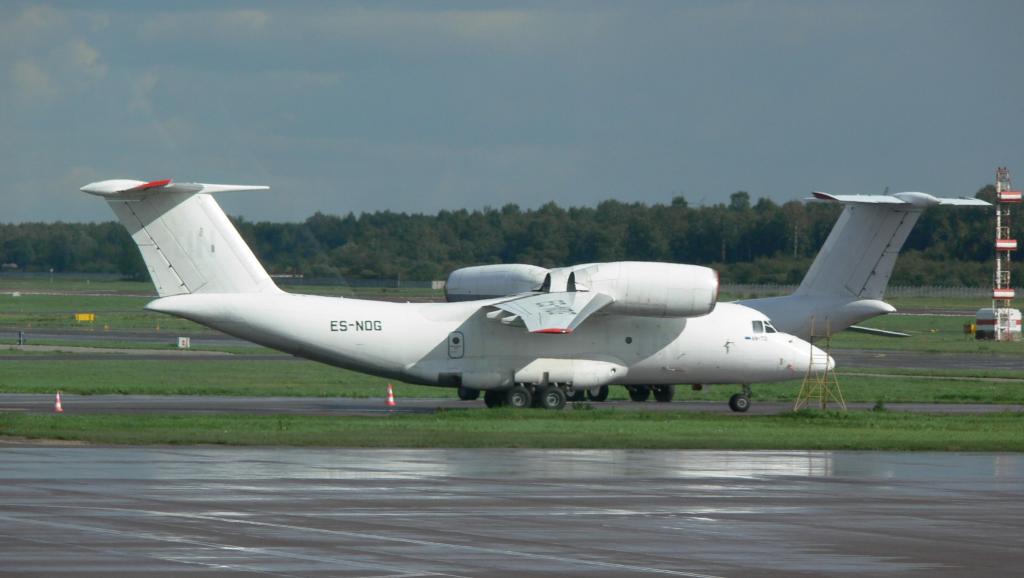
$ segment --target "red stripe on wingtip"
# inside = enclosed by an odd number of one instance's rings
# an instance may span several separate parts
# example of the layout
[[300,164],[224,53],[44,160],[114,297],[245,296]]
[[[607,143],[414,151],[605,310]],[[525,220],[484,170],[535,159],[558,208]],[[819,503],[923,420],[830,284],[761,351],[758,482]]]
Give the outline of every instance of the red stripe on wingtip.
[[132,190],[145,190],[153,188],[162,187],[167,185],[171,183],[171,179],[162,179],[164,180],[151,181],[138,186]]
[[542,329],[534,331],[533,333],[558,334],[567,334],[573,331],[568,329],[552,328],[547,329]]

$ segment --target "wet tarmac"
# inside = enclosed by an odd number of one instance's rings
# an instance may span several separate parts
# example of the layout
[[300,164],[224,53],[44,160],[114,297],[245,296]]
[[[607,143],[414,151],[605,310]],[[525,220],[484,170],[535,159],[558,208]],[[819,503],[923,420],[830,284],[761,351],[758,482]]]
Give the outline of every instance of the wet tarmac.
[[[225,413],[313,415],[342,416],[354,415],[383,416],[399,413],[432,413],[442,409],[486,409],[482,401],[461,401],[453,397],[447,398],[403,398],[399,387],[397,407],[387,407],[383,398],[187,396],[137,395],[84,395],[62,394],[62,405],[66,414],[116,413],[123,414],[156,413],[187,413],[192,414]],[[677,401],[669,403],[617,401],[588,404],[596,408],[614,408],[621,411],[676,411],[720,413],[734,415],[774,415],[793,411],[793,402],[755,401],[748,412],[740,414],[731,411],[725,401]],[[1007,412],[1024,412],[1024,405],[1014,404],[893,403],[886,403],[886,410],[894,412],[976,414]],[[55,398],[52,394],[0,394],[0,412],[19,412],[48,413],[53,411]],[[847,403],[848,410],[869,411],[875,403]],[[573,405],[568,403],[565,410],[572,411]]]
[[166,576],[177,575],[366,576],[626,576],[655,574],[681,576],[919,576],[1018,575],[1024,544],[1024,456],[996,454],[805,452],[466,450],[357,450],[63,447],[3,445],[0,454],[0,576]]

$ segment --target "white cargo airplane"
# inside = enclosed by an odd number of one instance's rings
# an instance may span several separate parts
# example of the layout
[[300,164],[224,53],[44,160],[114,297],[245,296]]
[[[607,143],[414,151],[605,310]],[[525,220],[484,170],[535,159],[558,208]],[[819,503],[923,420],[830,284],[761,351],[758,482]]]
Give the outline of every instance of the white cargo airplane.
[[[747,383],[785,380],[804,375],[812,365],[820,370],[831,362],[823,352],[797,337],[776,332],[764,314],[740,304],[717,304],[718,275],[709,268],[687,265],[627,262],[595,265],[554,280],[547,288],[516,288],[516,295],[449,303],[397,303],[291,294],[279,290],[214,200],[210,193],[264,189],[260,187],[158,181],[110,180],[85,185],[82,190],[106,199],[139,248],[159,296],[147,309],[179,316],[256,343],[327,364],[414,383],[459,388],[463,398],[484,392],[487,405],[563,407],[567,396],[588,389],[596,400],[607,396],[608,384],[653,386],[656,399],[670,401],[676,383]],[[750,397],[736,394],[733,407],[747,409]]]
[[[750,383],[790,379],[834,365],[830,357],[801,338],[776,331],[765,313],[739,303],[717,303],[718,276],[712,269],[689,265],[626,262],[589,265],[550,271],[539,286],[501,285],[508,275],[485,271],[473,283],[490,283],[500,295],[448,303],[397,303],[291,294],[279,290],[210,194],[217,192],[267,189],[262,187],[157,181],[110,180],[89,184],[81,190],[106,199],[139,248],[159,296],[147,309],[182,317],[256,343],[327,364],[414,383],[459,388],[460,397],[471,398],[484,390],[486,405],[563,407],[568,395],[588,394],[595,401],[605,398],[608,384],[629,385],[633,399],[654,394],[659,401],[671,401],[675,384]],[[749,389],[745,384],[743,393],[734,395],[729,405],[738,412],[749,408]],[[778,301],[781,313],[793,309],[788,301]],[[919,205],[908,203],[910,215]]]

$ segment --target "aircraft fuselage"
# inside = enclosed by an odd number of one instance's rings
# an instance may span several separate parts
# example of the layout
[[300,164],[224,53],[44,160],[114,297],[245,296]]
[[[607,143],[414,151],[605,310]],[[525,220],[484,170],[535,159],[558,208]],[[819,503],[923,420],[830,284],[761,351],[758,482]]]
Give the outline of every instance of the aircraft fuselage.
[[[339,367],[426,385],[464,386],[487,390],[507,388],[518,382],[542,380],[586,387],[610,384],[684,384],[772,382],[804,376],[812,359],[812,345],[785,333],[755,333],[752,322],[765,319],[765,315],[741,305],[720,302],[710,314],[691,318],[659,318],[612,315],[593,317],[571,334],[533,335],[520,326],[508,325],[487,317],[488,303],[498,300],[449,303],[397,303],[280,293],[264,294],[199,294],[165,297],[148,304],[149,309],[183,317],[255,343]],[[828,363],[824,352],[813,347],[816,364]]]

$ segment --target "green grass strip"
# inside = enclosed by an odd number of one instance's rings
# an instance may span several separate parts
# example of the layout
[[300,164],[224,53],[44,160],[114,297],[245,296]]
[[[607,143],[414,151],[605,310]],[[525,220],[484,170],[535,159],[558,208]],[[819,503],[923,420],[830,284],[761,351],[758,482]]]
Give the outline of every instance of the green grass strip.
[[351,417],[236,415],[63,415],[0,413],[0,435],[113,444],[207,444],[285,446],[436,448],[603,448],[642,449],[794,449],[960,451],[1024,451],[1024,414],[1012,413],[980,415],[937,415],[882,412],[825,413],[812,411],[773,416],[744,416],[671,412],[644,413],[603,410],[553,412],[542,410],[456,410],[427,415],[396,415],[385,417]]

